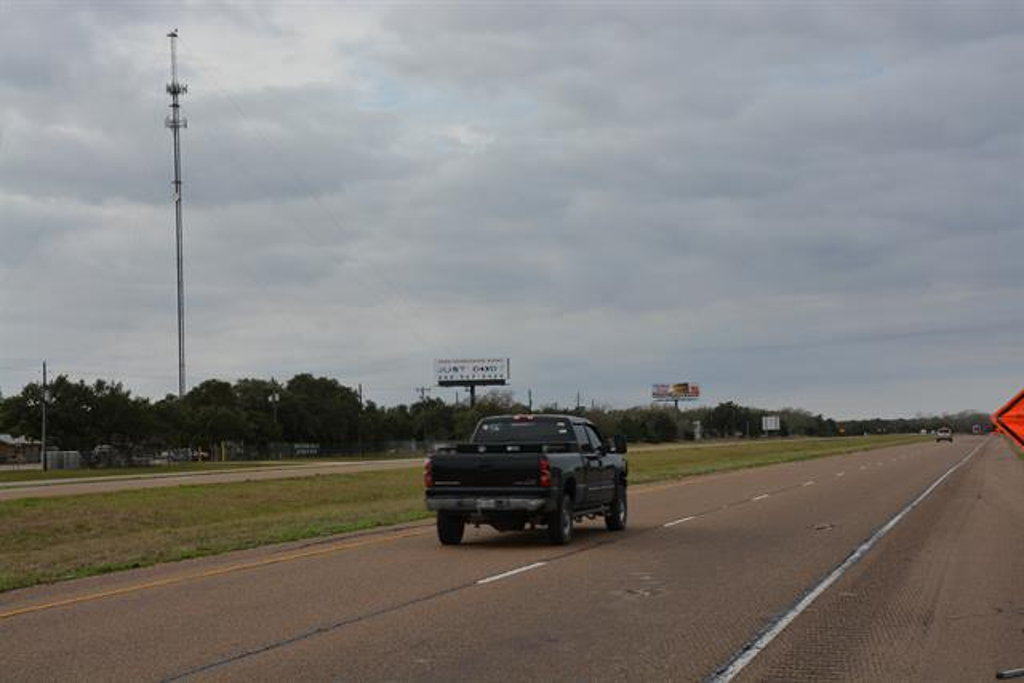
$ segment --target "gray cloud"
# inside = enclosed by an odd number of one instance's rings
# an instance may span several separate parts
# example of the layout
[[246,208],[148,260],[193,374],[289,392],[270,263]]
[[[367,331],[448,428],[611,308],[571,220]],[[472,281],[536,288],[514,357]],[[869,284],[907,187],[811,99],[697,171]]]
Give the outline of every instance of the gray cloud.
[[470,354],[510,354],[517,392],[532,387],[539,401],[585,398],[621,405],[643,402],[650,382],[686,379],[703,382],[708,399],[798,405],[842,416],[993,407],[1019,383],[1021,319],[1012,303],[1023,282],[1016,256],[1023,249],[1021,171],[1024,95],[1013,85],[1024,53],[1024,8],[1009,4],[864,7],[845,5],[448,5],[392,8],[181,4],[132,7],[102,4],[67,7],[6,6],[0,12],[0,207],[5,245],[0,255],[0,386],[6,394],[34,377],[37,356],[77,375],[123,378],[143,393],[159,396],[175,386],[173,222],[169,200],[170,136],[165,129],[166,29],[182,29],[182,76],[192,86],[185,103],[186,280],[191,378],[322,372],[365,384],[372,399],[411,401],[411,387],[428,382],[432,357]]

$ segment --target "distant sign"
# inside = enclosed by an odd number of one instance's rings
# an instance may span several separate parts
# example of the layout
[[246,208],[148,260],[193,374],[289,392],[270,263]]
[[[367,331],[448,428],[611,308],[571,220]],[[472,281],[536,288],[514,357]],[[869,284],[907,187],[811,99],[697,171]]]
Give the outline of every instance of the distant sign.
[[506,384],[510,376],[510,362],[508,358],[492,358],[490,359],[439,359],[435,361],[435,372],[436,382],[440,386],[499,385]]
[[781,423],[780,416],[776,415],[766,415],[762,417],[762,431],[766,432],[781,431]]
[[1024,389],[992,415],[991,419],[997,431],[1007,435],[1019,446],[1024,448]]
[[652,387],[652,398],[656,401],[666,401],[695,400],[700,398],[700,387],[696,384],[683,382],[685,383],[665,384],[654,384]]

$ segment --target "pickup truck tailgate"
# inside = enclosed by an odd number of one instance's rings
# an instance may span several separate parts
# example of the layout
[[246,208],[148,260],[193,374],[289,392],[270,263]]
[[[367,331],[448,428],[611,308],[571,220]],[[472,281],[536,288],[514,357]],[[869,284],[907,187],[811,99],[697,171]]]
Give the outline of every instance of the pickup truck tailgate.
[[443,453],[435,454],[431,459],[434,491],[438,491],[449,487],[484,488],[504,488],[522,486],[538,486],[541,454],[537,453]]

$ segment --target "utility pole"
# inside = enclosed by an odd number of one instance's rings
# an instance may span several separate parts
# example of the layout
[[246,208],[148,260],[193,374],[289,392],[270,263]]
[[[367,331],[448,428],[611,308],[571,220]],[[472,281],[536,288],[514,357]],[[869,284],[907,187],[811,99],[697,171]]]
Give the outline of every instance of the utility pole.
[[48,397],[47,370],[47,365],[44,359],[42,369],[43,374],[42,387],[42,411],[40,456],[42,468],[44,472],[48,470],[46,459],[46,417]]
[[166,87],[167,93],[171,95],[171,114],[165,120],[165,126],[171,129],[173,138],[174,179],[172,186],[172,195],[175,207],[177,286],[178,361],[179,366],[178,379],[178,396],[183,399],[185,392],[184,310],[183,257],[182,217],[182,191],[180,139],[180,129],[187,128],[187,121],[180,113],[179,96],[187,94],[187,86],[179,82],[177,76],[176,50],[177,28],[166,35],[170,39],[171,59],[171,81]]
[[581,408],[581,396],[579,391],[577,391],[576,398],[576,411],[579,411]]
[[268,397],[268,401],[272,407],[274,425],[276,430],[278,424],[278,404],[280,401],[280,394],[277,388],[276,380],[273,377],[271,380],[272,390]]
[[364,401],[363,398],[363,386],[360,382],[358,385],[358,396],[360,409],[357,418],[356,429],[357,427],[357,439],[358,451],[361,458],[363,455],[363,450],[361,429],[363,420]]
[[430,391],[432,387],[425,386],[421,386],[414,389],[419,394],[420,398],[420,403],[426,400],[427,395]]
[[531,414],[533,411],[533,407],[532,388],[531,388],[529,389],[528,390],[528,410]]

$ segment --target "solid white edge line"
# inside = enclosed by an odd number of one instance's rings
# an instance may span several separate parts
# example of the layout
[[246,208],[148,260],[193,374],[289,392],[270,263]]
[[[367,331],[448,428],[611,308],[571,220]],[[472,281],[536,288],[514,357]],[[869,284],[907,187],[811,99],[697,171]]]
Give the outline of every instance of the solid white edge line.
[[688,516],[683,518],[679,519],[663,524],[663,528],[669,528],[676,525],[692,520],[696,518],[695,516]]
[[747,666],[802,613],[823,593],[844,575],[849,569],[863,558],[874,546],[882,538],[921,502],[951,475],[974,456],[979,449],[986,444],[984,440],[936,480],[923,492],[874,533],[868,540],[863,543],[826,577],[801,599],[754,642],[743,649],[731,662],[728,666],[711,676],[708,680],[714,683],[726,683],[732,680]]
[[482,585],[497,581],[505,578],[541,567],[547,564],[545,560],[524,566],[495,575],[476,581],[476,585]]
[[762,500],[770,496],[768,495],[770,494],[761,494],[757,496],[756,496],[751,499],[752,502]]

